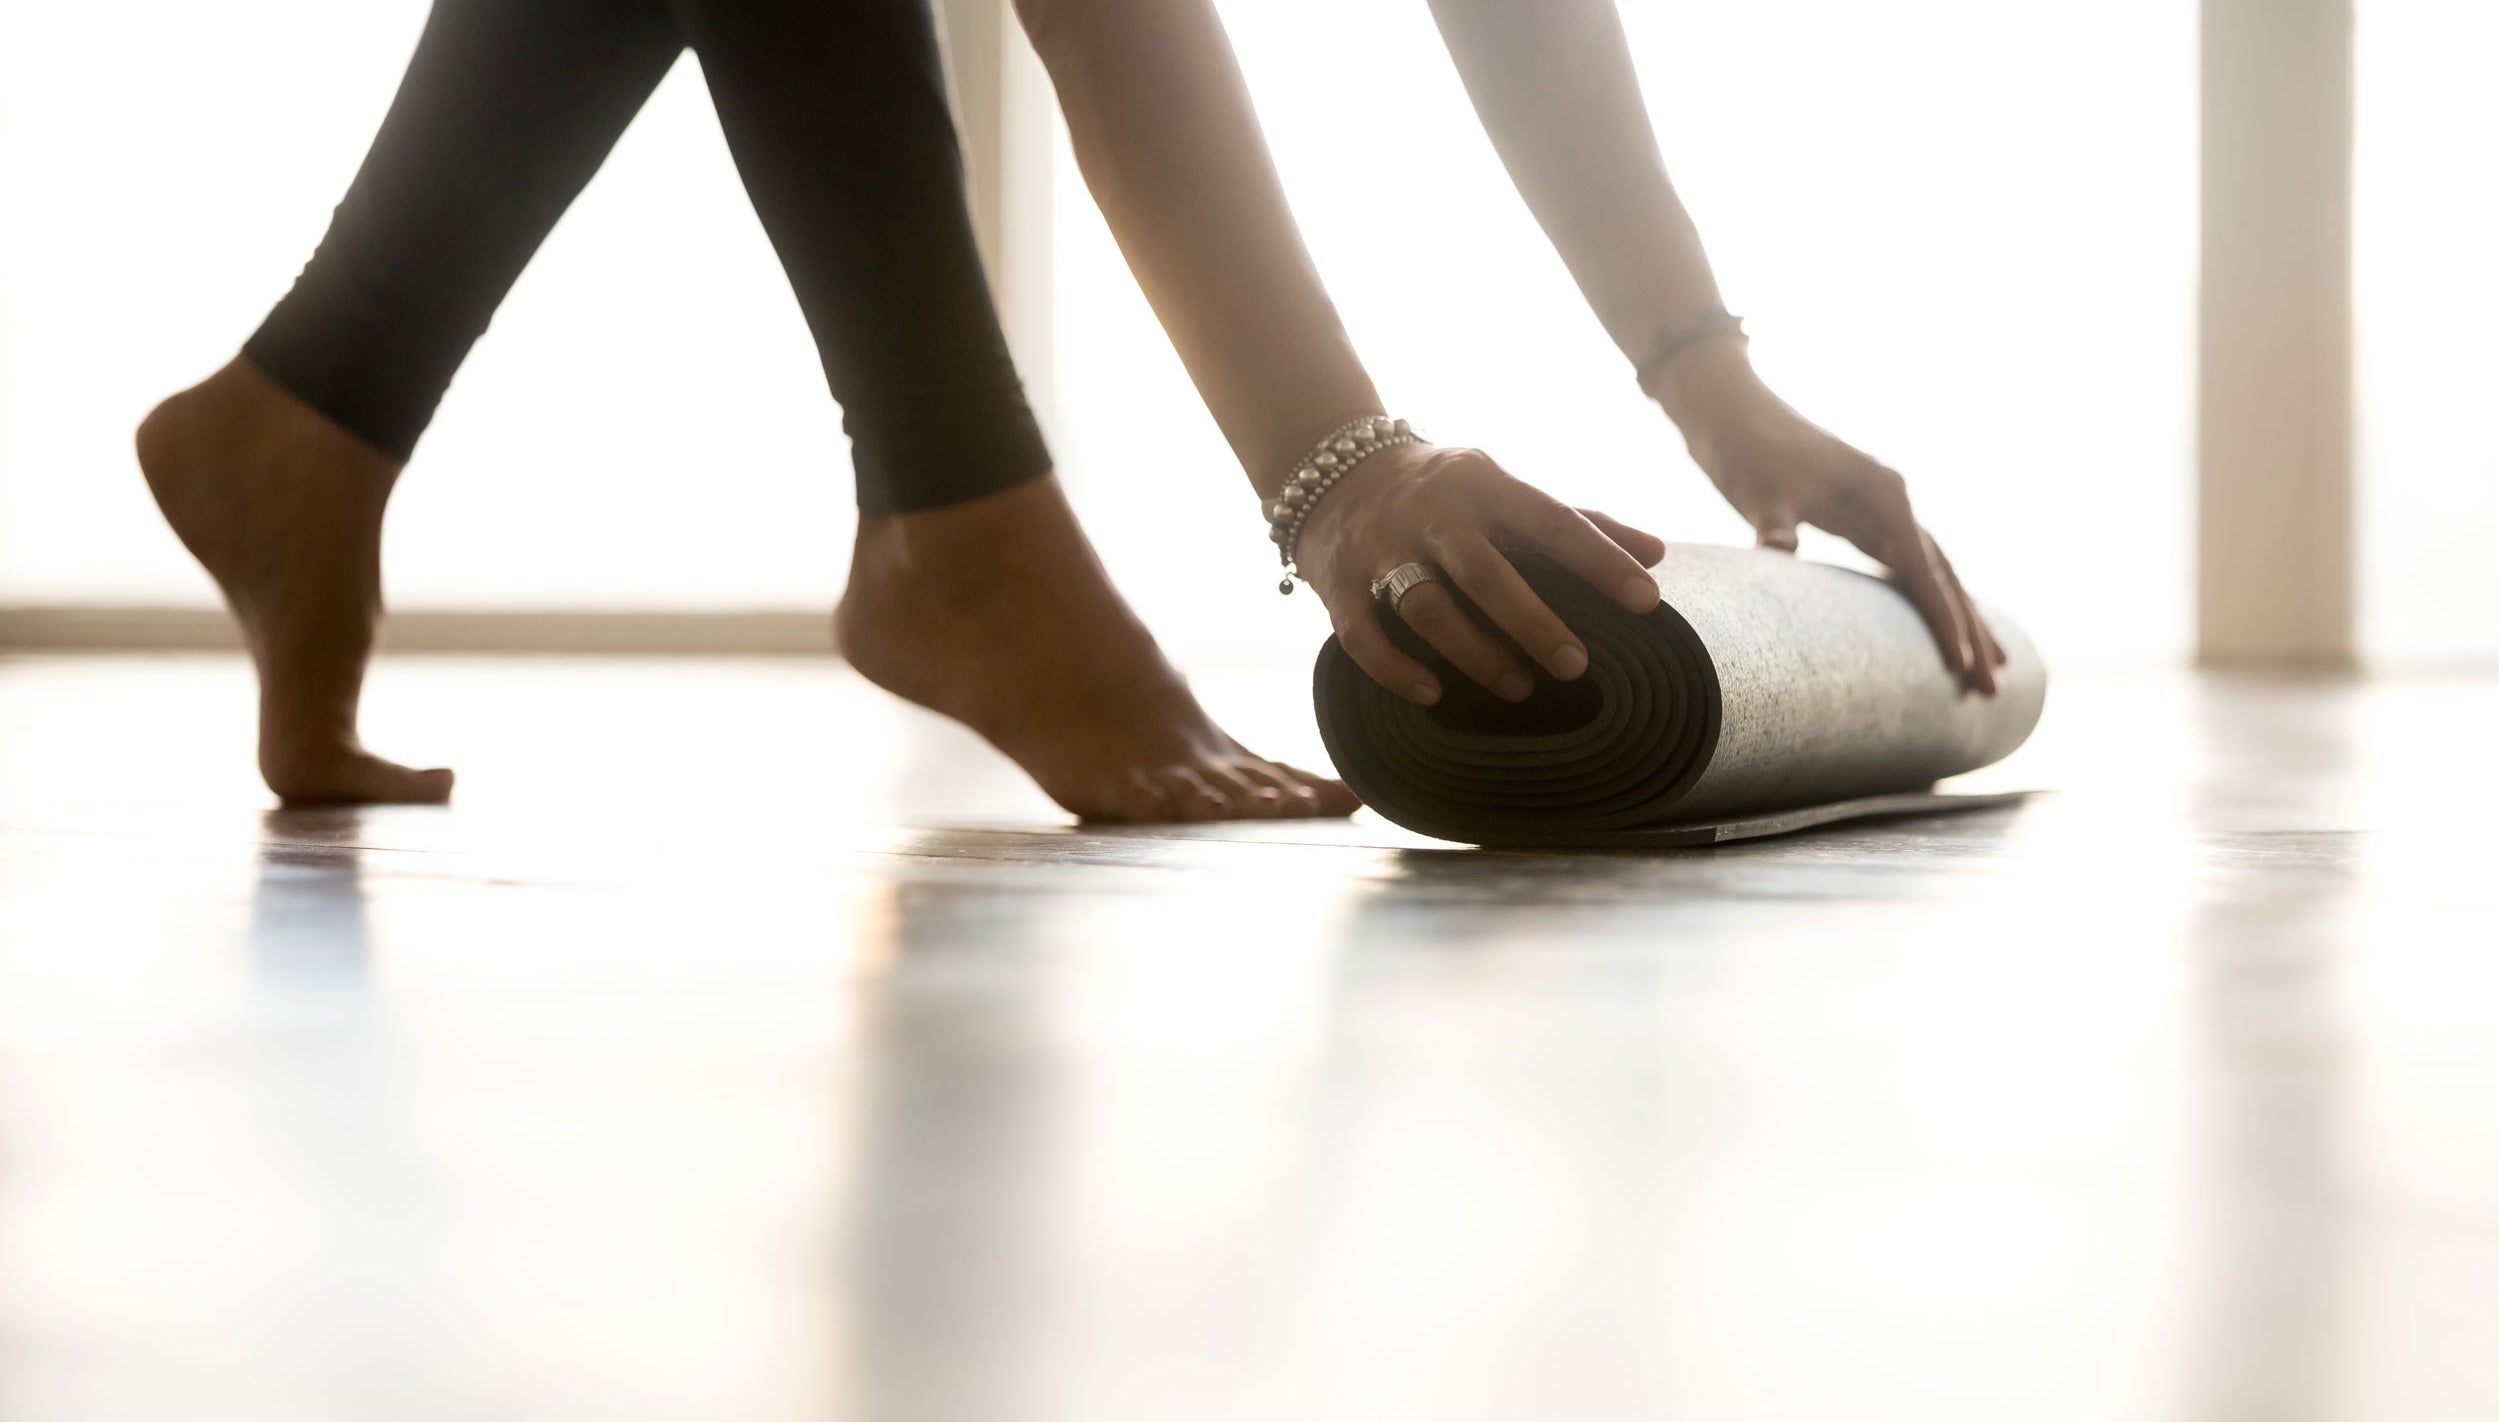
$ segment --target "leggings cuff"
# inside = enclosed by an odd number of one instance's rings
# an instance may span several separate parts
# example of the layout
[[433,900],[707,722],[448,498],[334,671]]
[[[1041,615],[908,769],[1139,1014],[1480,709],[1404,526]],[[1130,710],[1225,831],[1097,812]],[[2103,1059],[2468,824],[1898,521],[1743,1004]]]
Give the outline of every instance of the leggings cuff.
[[243,356],[271,380],[354,435],[402,463],[408,462],[476,336],[465,331],[448,334],[427,331],[424,324],[395,319],[352,293],[307,291],[315,276],[309,271],[242,346]]
[[1051,472],[1052,459],[1035,417],[1019,397],[1008,407],[985,414],[967,413],[948,423],[906,430],[850,431],[858,507],[864,514],[896,514],[946,507],[1004,491]]

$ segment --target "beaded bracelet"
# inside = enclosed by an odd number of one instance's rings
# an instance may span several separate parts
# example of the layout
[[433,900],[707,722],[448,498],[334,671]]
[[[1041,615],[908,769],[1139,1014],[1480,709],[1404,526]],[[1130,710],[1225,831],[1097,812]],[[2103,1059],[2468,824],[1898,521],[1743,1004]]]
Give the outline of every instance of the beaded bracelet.
[[1391,446],[1416,442],[1418,437],[1406,421],[1383,416],[1360,416],[1335,428],[1298,461],[1274,501],[1267,506],[1271,541],[1276,544],[1286,574],[1278,583],[1279,594],[1291,594],[1298,574],[1297,548],[1302,529],[1321,498],[1368,456]]

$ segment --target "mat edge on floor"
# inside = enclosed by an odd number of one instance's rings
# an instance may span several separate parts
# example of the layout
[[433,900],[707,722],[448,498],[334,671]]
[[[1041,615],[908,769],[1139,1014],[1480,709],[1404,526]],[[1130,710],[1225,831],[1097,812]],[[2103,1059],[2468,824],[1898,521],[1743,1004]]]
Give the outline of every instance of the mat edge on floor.
[[1976,812],[2019,805],[2048,792],[2032,789],[2000,792],[1907,792],[1862,797],[1743,817],[1587,834],[1477,842],[1484,849],[1534,851],[1637,851],[1662,848],[1697,848],[1789,834],[1840,824]]

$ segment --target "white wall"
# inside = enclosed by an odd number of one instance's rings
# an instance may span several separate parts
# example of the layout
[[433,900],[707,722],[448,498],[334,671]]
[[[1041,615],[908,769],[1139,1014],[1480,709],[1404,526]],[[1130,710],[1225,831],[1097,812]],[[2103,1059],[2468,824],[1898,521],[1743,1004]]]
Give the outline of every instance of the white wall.
[[2499,436],[2490,412],[2499,401],[2499,128],[2499,94],[2490,80],[2499,53],[2499,9],[2481,0],[2362,0],[2356,37],[2355,271],[2360,379],[2357,477],[2362,525],[2360,579],[2363,646],[2378,666],[2432,666],[2499,661],[2499,562],[2491,553],[2499,518]]

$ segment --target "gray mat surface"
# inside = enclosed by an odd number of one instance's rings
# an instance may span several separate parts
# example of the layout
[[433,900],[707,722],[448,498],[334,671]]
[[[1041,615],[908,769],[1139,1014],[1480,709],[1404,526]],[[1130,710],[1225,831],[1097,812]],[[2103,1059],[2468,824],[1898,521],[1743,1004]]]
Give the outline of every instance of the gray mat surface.
[[2046,673],[2026,635],[1994,609],[1986,615],[2009,655],[1995,698],[1963,691],[1946,671],[1917,613],[1886,580],[1759,550],[1676,544],[1657,571],[1665,602],[1647,615],[1629,614],[1545,558],[1517,554],[1520,571],[1589,646],[1590,670],[1570,684],[1543,679],[1527,703],[1503,704],[1449,669],[1400,627],[1400,641],[1440,669],[1447,692],[1438,707],[1418,708],[1371,682],[1332,639],[1321,650],[1313,677],[1319,726],[1338,771],[1371,808],[1404,827],[1443,839],[1495,846],[1625,848],[1715,843],[1853,819],[1982,807],[1927,793],[1937,781],[2002,760],[2029,736],[2045,703]]

